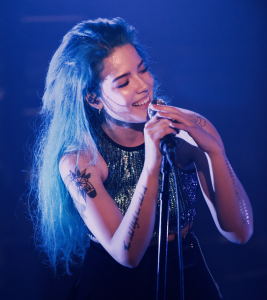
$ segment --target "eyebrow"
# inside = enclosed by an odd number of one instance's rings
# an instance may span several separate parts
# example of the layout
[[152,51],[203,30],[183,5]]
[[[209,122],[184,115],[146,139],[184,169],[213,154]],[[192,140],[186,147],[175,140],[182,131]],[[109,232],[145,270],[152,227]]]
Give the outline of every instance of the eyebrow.
[[[112,83],[113,83],[118,80],[126,76],[130,75],[130,72],[126,72],[128,73],[125,73],[119,76],[114,79],[113,79]],[[141,60],[142,61],[138,64],[137,69],[139,69],[143,63],[145,61]]]

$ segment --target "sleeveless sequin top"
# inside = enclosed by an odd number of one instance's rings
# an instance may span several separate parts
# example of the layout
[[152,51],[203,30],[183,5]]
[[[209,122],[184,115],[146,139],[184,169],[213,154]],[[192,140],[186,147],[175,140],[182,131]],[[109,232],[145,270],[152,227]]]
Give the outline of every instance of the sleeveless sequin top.
[[[123,215],[125,214],[129,206],[144,165],[145,151],[145,144],[135,147],[125,147],[115,143],[100,127],[97,144],[98,150],[107,164],[108,168],[108,176],[106,180],[103,184],[109,194],[114,200]],[[198,184],[197,175],[195,169],[187,171],[185,171],[178,169],[178,192],[181,217],[181,228],[185,227],[192,221],[195,216],[196,212],[194,207],[196,199]],[[169,214],[169,234],[177,232],[177,208],[176,204],[174,175],[171,172],[170,177],[170,191]],[[159,216],[159,198],[158,200],[155,225],[152,239],[158,238]],[[161,175],[160,173],[159,184],[159,189],[161,186]]]

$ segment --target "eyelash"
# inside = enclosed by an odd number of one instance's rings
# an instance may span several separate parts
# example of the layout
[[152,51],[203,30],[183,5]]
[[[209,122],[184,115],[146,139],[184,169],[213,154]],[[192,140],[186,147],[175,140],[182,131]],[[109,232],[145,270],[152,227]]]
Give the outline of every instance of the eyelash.
[[[128,80],[123,84],[118,86],[118,88],[122,88],[128,85],[129,84],[129,80]],[[144,73],[148,71],[148,66],[146,67],[142,70],[139,72],[143,74]]]
[[118,88],[122,88],[128,85],[129,81],[128,79],[124,84],[118,86]]
[[139,72],[144,73],[148,71],[148,66],[147,66],[142,70]]

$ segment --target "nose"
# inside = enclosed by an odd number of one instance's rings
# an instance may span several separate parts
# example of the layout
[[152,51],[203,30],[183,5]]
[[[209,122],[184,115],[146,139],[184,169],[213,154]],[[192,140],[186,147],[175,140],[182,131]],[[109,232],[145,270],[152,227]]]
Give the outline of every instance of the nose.
[[142,77],[138,76],[137,75],[136,82],[136,90],[137,94],[140,94],[144,92],[148,92],[148,84]]

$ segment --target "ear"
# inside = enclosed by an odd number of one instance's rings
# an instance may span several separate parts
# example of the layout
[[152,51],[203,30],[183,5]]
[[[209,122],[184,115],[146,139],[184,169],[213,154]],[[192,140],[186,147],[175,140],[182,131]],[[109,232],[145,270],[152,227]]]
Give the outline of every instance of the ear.
[[103,104],[101,98],[97,98],[96,94],[89,94],[85,96],[86,100],[90,105],[98,110],[101,110],[103,108]]

